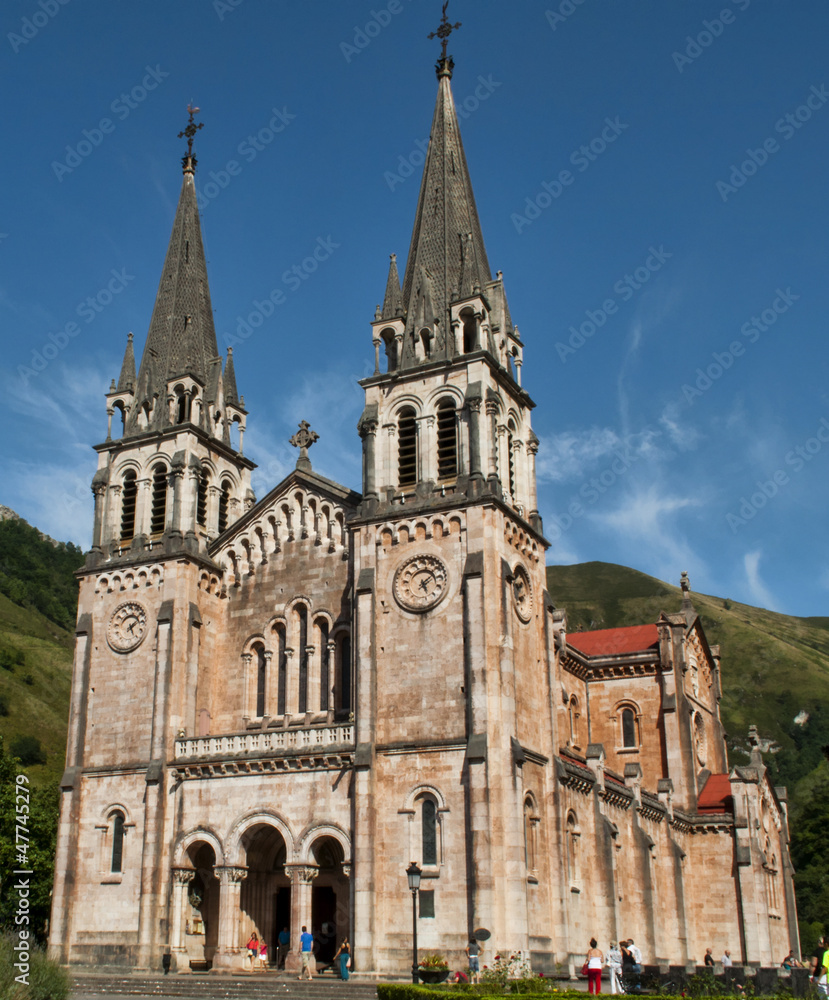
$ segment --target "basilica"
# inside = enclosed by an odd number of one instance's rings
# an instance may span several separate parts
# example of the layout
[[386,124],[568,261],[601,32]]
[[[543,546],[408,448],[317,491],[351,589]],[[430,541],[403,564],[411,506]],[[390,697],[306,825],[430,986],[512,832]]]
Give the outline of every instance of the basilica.
[[750,965],[775,964],[798,942],[784,790],[771,784],[757,738],[747,766],[729,765],[720,715],[720,649],[708,643],[683,574],[681,602],[639,626],[571,633],[545,572],[546,539],[538,509],[530,387],[521,379],[525,345],[512,319],[501,274],[490,270],[451,90],[453,67],[444,39],[431,132],[402,280],[392,254],[381,304],[370,320],[374,372],[359,383],[366,397],[354,444],[363,450],[359,490],[331,481],[312,465],[315,431],[297,413],[296,468],[260,500],[251,492],[252,463],[242,451],[248,414],[238,392],[232,353],[219,357],[197,204],[192,114],[180,196],[149,328],[137,367],[130,334],[119,376],[106,396],[107,434],[97,450],[93,538],[80,581],[66,769],[63,776],[49,951],[63,963],[77,966],[243,970],[254,930],[276,957],[278,933],[288,927],[287,970],[298,970],[300,929],[314,932],[316,967],[326,967],[343,937],[350,938],[354,972],[405,976],[411,964],[412,912],[405,871],[413,860],[421,870],[416,920],[420,953],[440,951],[459,969],[471,934],[485,938],[484,957],[522,952],[537,973],[580,968],[589,939],[634,938],[647,965],[686,965],[711,948]]

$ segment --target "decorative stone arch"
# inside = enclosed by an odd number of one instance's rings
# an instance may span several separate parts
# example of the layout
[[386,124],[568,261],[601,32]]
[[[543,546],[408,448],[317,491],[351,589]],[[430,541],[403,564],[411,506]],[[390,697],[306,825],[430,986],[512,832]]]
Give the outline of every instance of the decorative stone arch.
[[110,481],[114,483],[121,483],[125,474],[130,471],[136,473],[136,478],[145,471],[147,462],[142,463],[136,457],[129,456],[122,459],[114,470]]
[[264,636],[273,636],[275,633],[278,627],[286,628],[287,624],[285,614],[272,616],[267,622],[264,629]]
[[315,864],[314,860],[311,854],[311,848],[314,842],[325,837],[329,837],[339,843],[343,852],[343,864],[351,865],[351,842],[346,832],[336,824],[326,823],[312,823],[304,829],[297,839],[294,856],[296,864]]
[[[122,873],[129,864],[134,870],[136,865],[132,858],[133,851],[128,849],[129,831],[136,829],[130,810],[122,801],[108,803],[100,812],[100,819],[96,825],[99,835],[98,849],[99,857],[98,867],[103,882],[122,882]],[[140,845],[136,844],[138,864],[140,867]],[[117,850],[117,867],[115,858]]]
[[438,404],[445,398],[451,397],[455,405],[457,410],[462,409],[465,403],[465,399],[463,391],[459,387],[449,384],[441,385],[428,393],[423,402],[423,415],[436,415]]
[[628,696],[619,700],[615,705],[610,716],[610,721],[616,725],[617,751],[629,753],[639,751],[642,743],[641,720],[641,710],[638,704]]
[[295,853],[295,838],[287,821],[274,811],[258,809],[249,811],[237,820],[229,829],[224,839],[226,846],[226,864],[233,866],[243,866],[244,856],[242,838],[247,831],[256,825],[268,825],[274,827],[281,835],[286,845],[286,864],[294,863]]
[[422,398],[412,393],[404,392],[394,397],[388,404],[388,408],[389,419],[397,423],[401,410],[410,407],[414,409],[416,418],[424,417],[424,408]]
[[540,855],[540,839],[539,835],[540,823],[540,814],[537,797],[531,789],[525,789],[522,796],[525,859],[527,870],[528,879],[537,882],[538,862]]
[[172,854],[174,868],[185,868],[190,867],[187,853],[190,847],[201,842],[205,843],[212,847],[216,860],[216,866],[224,864],[224,853],[220,838],[212,829],[204,827],[197,827],[179,835],[175,842]]
[[416,860],[420,865],[426,877],[436,878],[440,876],[446,857],[445,816],[450,811],[441,790],[432,784],[422,783],[410,789],[404,808],[399,810],[399,814],[405,817],[408,830],[409,857]]

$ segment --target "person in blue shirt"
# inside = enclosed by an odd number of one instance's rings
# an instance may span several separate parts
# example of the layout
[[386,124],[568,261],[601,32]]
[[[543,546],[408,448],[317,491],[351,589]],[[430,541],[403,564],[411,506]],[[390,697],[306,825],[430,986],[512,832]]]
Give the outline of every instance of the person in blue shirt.
[[307,980],[312,980],[311,965],[311,960],[313,956],[313,945],[314,939],[312,934],[308,932],[307,927],[303,925],[300,937],[302,968],[302,974],[296,978],[302,979],[307,971]]

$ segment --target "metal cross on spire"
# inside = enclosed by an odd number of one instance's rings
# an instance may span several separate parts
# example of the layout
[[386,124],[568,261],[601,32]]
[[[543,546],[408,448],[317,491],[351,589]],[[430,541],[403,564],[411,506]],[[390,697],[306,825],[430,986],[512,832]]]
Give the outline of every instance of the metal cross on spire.
[[427,36],[430,40],[436,37],[441,38],[442,48],[442,59],[447,59],[447,48],[449,36],[453,30],[459,29],[462,25],[458,22],[452,25],[448,22],[447,15],[448,0],[442,5],[442,21],[436,32],[432,32]]
[[200,108],[193,107],[192,103],[187,105],[187,110],[189,114],[189,120],[187,126],[182,132],[178,133],[178,138],[186,137],[188,141],[188,150],[187,157],[192,159],[192,152],[193,142],[196,132],[205,126],[203,122],[196,124],[194,120],[194,115],[200,113]]

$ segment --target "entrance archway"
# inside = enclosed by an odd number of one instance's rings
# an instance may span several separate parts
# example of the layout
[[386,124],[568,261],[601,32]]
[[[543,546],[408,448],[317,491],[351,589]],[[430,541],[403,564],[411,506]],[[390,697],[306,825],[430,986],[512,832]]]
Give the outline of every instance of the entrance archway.
[[314,863],[319,867],[312,886],[312,930],[316,944],[316,962],[318,971],[332,964],[334,954],[343,939],[350,936],[350,884],[344,865],[344,855],[342,845],[333,836],[322,836],[311,844],[310,853]]
[[277,937],[280,930],[290,926],[291,900],[291,883],[285,872],[285,864],[287,851],[285,841],[280,831],[265,822],[253,825],[244,832],[240,842],[246,858],[247,876],[241,884],[240,903],[241,916],[240,925],[241,940],[246,941],[253,931],[267,944],[269,966],[276,967],[277,959]]
[[178,924],[173,933],[173,951],[177,952],[177,963],[196,970],[210,969],[218,943],[219,905],[220,889],[219,882],[214,873],[216,858],[214,847],[205,841],[195,841],[187,847],[183,858],[184,866],[174,870],[174,889],[180,896],[174,903],[173,918]]

